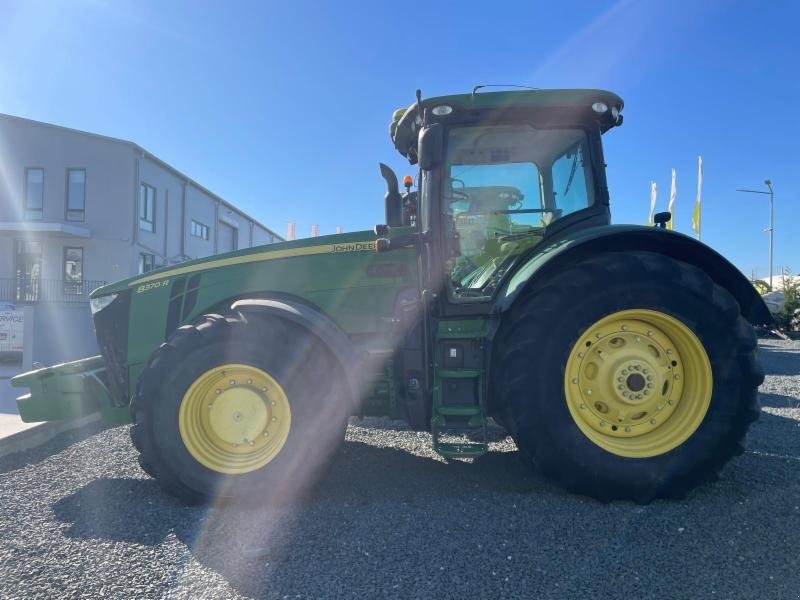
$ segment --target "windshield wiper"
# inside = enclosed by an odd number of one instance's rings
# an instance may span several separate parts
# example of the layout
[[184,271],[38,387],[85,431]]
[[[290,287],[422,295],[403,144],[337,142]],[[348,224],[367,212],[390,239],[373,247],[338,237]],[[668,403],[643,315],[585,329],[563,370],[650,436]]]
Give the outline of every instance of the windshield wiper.
[[570,173],[567,184],[564,191],[565,198],[570,188],[576,172],[578,158],[578,154],[576,150],[573,160]]

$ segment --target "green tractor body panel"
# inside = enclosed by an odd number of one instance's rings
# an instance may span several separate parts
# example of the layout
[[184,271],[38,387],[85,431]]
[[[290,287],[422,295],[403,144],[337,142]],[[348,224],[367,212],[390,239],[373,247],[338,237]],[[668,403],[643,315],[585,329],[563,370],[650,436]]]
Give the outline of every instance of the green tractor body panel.
[[500,313],[508,309],[527,284],[563,270],[567,264],[578,262],[602,251],[648,251],[663,254],[698,267],[710,275],[714,281],[731,292],[741,306],[743,315],[754,325],[771,325],[772,318],[762,299],[748,279],[733,265],[713,249],[684,234],[655,227],[631,225],[610,225],[588,228],[570,232],[550,242],[546,240],[535,248],[530,255],[520,262],[517,270],[509,277],[497,296],[496,306]]
[[[130,329],[128,363],[133,369],[144,364],[154,348],[164,340],[165,334],[205,313],[224,310],[236,299],[257,297],[295,299],[314,307],[334,321],[346,334],[359,339],[355,342],[367,351],[370,345],[381,345],[382,334],[389,334],[396,296],[400,289],[417,286],[416,259],[411,250],[387,255],[375,253],[375,235],[369,231],[313,238],[309,240],[283,243],[217,256],[171,269],[156,271],[128,281],[126,287],[132,295],[130,323],[149,325]],[[171,323],[169,305],[181,305],[180,314],[174,309]],[[181,292],[175,285],[175,281],[186,281]],[[108,292],[102,287],[95,295]]]
[[[94,299],[117,294],[114,301],[94,316],[98,338],[105,360],[99,357],[56,366],[20,375],[11,382],[16,387],[30,387],[32,393],[17,402],[24,421],[52,420],[77,417],[102,408],[107,421],[122,422],[129,420],[127,404],[134,392],[137,380],[151,353],[178,327],[210,312],[225,312],[236,300],[256,298],[287,300],[305,305],[325,316],[349,337],[355,351],[364,356],[379,358],[364,364],[380,363],[379,357],[390,355],[396,336],[395,319],[396,303],[403,300],[401,292],[418,287],[416,254],[413,249],[384,254],[375,252],[375,235],[370,230],[268,245],[211,257],[153,271],[99,288],[91,294]],[[372,412],[385,412],[390,399],[385,377],[376,372],[373,378],[377,389],[365,406]],[[91,398],[78,400],[87,376],[101,376],[107,382],[93,390]]]

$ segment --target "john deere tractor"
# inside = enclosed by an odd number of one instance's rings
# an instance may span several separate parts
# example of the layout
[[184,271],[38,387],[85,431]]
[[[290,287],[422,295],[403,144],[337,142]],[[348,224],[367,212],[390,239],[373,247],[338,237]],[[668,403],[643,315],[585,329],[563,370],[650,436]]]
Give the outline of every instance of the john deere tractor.
[[109,422],[131,422],[130,434],[142,468],[171,493],[190,503],[229,498],[290,499],[313,482],[334,454],[350,415],[386,415],[405,419],[412,428],[430,431],[435,451],[447,458],[476,458],[488,451],[487,424],[491,418],[512,435],[523,458],[562,488],[604,500],[678,497],[712,477],[741,449],[745,433],[758,414],[757,389],[762,380],[753,325],[770,323],[770,313],[746,278],[714,250],[687,236],[659,227],[611,225],[601,136],[622,123],[623,100],[611,92],[596,90],[534,90],[467,94],[421,99],[394,113],[390,131],[394,148],[418,169],[416,191],[408,177],[401,192],[395,174],[384,164],[386,222],[372,231],[338,234],[247,249],[163,268],[94,290],[91,305],[101,356],[22,374],[12,384],[32,390],[17,402],[26,421],[71,418],[99,410]]

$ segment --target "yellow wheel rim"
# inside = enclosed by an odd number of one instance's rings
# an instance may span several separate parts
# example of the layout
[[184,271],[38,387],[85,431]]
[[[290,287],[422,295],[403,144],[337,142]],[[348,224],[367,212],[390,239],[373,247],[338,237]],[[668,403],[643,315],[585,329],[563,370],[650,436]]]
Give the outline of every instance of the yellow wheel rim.
[[209,469],[223,474],[242,474],[262,468],[274,459],[284,446],[291,427],[291,410],[286,394],[274,378],[262,370],[245,364],[225,364],[206,371],[195,380],[184,394],[179,411],[179,428],[183,443],[193,458]]
[[619,456],[645,458],[663,454],[681,445],[696,431],[705,416],[710,404],[713,386],[711,365],[702,343],[684,323],[669,315],[654,310],[636,309],[616,312],[601,319],[588,328],[572,348],[566,364],[564,386],[567,405],[572,418],[584,435],[601,448]]

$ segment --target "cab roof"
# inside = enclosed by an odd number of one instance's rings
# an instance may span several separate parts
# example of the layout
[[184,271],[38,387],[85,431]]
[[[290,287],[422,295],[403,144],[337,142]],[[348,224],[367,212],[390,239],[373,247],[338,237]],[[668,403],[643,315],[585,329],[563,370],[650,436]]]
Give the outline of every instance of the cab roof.
[[526,90],[483,92],[477,91],[470,94],[461,94],[435,97],[424,99],[422,103],[424,107],[433,106],[441,104],[456,104],[466,108],[481,109],[506,108],[515,106],[524,107],[562,107],[573,106],[577,107],[588,106],[595,102],[602,102],[609,106],[616,106],[621,110],[623,106],[622,98],[610,91],[595,89],[538,89],[536,90]]
[[[612,127],[621,123],[621,118],[611,118],[612,107],[618,114],[624,106],[622,98],[613,92],[597,89],[545,89],[481,92],[476,89],[473,93],[442,96],[423,99],[420,104],[423,113],[427,113],[428,122],[440,122],[444,124],[452,124],[489,118],[518,118],[516,114],[527,115],[535,114],[545,121],[574,123],[591,120],[597,121],[603,133]],[[396,149],[413,163],[416,162],[416,139],[423,120],[418,116],[419,108],[415,101],[408,109],[395,111],[390,133]],[[591,110],[594,103],[603,103],[609,110],[602,115]],[[449,107],[449,112],[436,114],[437,107]]]

